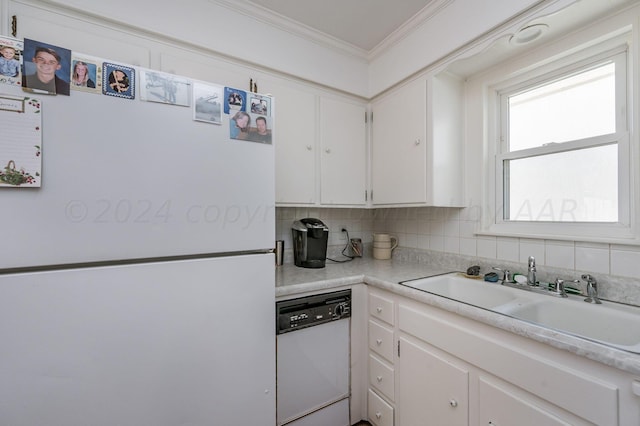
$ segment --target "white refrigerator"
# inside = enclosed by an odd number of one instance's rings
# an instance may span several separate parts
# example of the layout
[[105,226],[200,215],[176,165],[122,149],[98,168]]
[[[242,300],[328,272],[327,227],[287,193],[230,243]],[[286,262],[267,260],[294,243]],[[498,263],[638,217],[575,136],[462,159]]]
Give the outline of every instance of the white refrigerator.
[[[42,184],[40,188],[0,188],[3,242],[0,246],[0,424],[16,426],[158,426],[275,425],[274,253],[275,222],[274,144],[229,139],[229,115],[222,114],[222,125],[194,121],[192,108],[71,91],[71,96],[36,96],[42,107]],[[7,86],[3,91],[19,96],[33,96]],[[274,102],[268,116],[273,127]]]

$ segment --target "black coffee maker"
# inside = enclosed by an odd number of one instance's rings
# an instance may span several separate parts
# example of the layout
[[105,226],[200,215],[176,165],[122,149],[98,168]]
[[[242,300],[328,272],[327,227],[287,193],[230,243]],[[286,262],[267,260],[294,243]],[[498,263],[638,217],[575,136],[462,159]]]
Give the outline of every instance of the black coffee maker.
[[310,268],[323,268],[325,266],[329,229],[323,222],[318,219],[312,218],[304,218],[293,223],[292,229],[294,260],[295,265],[299,267]]

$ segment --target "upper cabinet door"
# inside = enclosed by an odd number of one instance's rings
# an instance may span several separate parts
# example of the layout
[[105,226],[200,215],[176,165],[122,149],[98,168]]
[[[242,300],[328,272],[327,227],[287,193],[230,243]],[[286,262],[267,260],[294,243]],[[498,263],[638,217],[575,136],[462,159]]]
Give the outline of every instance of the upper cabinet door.
[[366,126],[365,119],[366,109],[364,105],[323,97],[320,101],[320,119],[321,201],[321,205],[366,205]]
[[276,203],[283,205],[315,204],[316,200],[316,110],[316,95],[287,86],[274,86],[269,89],[276,99],[275,120],[276,194]]
[[426,79],[417,79],[373,103],[372,140],[372,205],[422,204],[426,202],[426,160],[427,151],[426,128]]

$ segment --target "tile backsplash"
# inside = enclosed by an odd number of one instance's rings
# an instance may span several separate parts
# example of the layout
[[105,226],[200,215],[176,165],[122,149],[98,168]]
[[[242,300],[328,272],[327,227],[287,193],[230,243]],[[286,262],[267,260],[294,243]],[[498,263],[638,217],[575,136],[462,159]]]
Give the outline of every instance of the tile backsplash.
[[342,246],[347,244],[347,235],[340,230],[346,228],[350,237],[361,238],[364,244],[372,243],[372,234],[376,232],[390,233],[398,238],[400,247],[426,250],[483,259],[498,265],[502,262],[526,264],[528,256],[535,256],[537,265],[573,271],[577,274],[587,273],[610,275],[636,279],[640,277],[640,247],[636,246],[551,240],[480,236],[474,235],[481,225],[478,209],[428,207],[376,209],[299,208],[279,207],[276,211],[276,239],[285,240],[285,247],[291,249],[291,225],[294,220],[312,216],[323,221],[330,229],[329,246]]

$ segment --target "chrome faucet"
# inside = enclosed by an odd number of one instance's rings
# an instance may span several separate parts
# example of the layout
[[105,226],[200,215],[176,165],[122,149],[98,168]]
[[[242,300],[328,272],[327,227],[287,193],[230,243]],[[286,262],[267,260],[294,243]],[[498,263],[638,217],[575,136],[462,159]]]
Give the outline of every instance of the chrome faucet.
[[537,285],[536,272],[535,259],[532,255],[528,259],[528,266],[527,281],[527,285],[533,286]]
[[598,304],[602,303],[598,297],[598,293],[597,282],[595,278],[589,274],[582,274],[581,279],[587,282],[587,298],[584,299],[585,302]]

